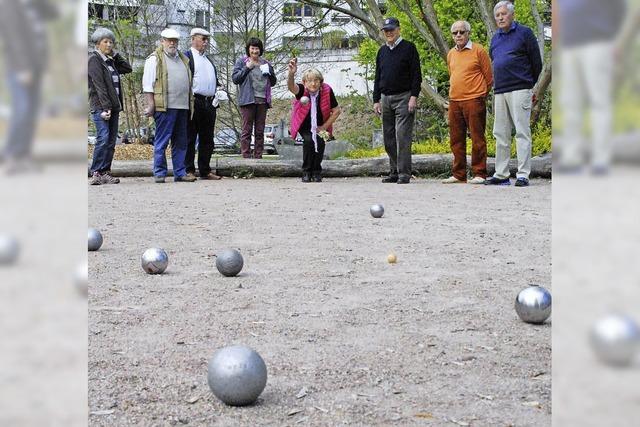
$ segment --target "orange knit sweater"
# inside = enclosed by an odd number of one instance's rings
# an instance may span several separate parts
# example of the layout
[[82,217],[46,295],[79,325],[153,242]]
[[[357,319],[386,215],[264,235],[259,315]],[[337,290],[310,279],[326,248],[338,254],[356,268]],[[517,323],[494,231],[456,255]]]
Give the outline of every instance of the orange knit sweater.
[[464,101],[486,96],[493,82],[493,77],[490,57],[481,45],[472,42],[470,49],[465,49],[458,51],[455,47],[450,50],[447,56],[447,63],[450,76],[450,80],[449,99],[455,101]]

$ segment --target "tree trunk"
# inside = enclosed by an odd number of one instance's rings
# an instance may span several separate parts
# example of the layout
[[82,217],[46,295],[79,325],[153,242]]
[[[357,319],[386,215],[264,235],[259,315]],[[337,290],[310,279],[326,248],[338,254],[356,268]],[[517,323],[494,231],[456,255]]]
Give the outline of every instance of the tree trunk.
[[[301,160],[260,160],[225,157],[212,160],[212,168],[216,174],[227,177],[236,176],[275,177],[298,177],[302,175]],[[389,161],[387,156],[377,158],[345,160],[323,160],[323,175],[327,177],[350,177],[379,176],[388,173]],[[414,174],[419,176],[436,177],[451,174],[452,155],[412,155],[412,170]],[[143,161],[115,161],[112,170],[114,176],[125,177],[152,176],[152,160]],[[552,171],[551,156],[532,157],[530,177],[550,178]],[[509,164],[510,174],[515,175],[517,168],[517,159],[512,159]],[[487,164],[487,170],[490,174],[494,172],[495,166],[495,159],[489,158]]]
[[551,57],[550,59],[545,63],[541,74],[536,84],[533,89],[533,92],[537,99],[537,101],[532,109],[531,118],[531,123],[533,124],[537,123],[541,112],[542,104],[543,99],[550,84],[552,79],[552,74]]
[[531,9],[532,15],[536,23],[537,35],[539,48],[541,56],[544,60],[544,25],[540,16],[537,6],[537,0],[530,0]]

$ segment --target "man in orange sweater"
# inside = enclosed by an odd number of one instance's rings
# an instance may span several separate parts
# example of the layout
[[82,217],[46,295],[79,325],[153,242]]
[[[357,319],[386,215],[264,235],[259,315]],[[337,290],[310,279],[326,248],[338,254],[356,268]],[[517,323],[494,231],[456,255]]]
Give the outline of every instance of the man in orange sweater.
[[486,99],[492,86],[493,78],[490,57],[481,45],[470,41],[471,25],[466,21],[457,21],[452,25],[451,30],[455,44],[446,57],[450,77],[449,104],[449,116],[450,144],[454,158],[452,167],[453,175],[443,180],[443,184],[463,183],[467,182],[466,161],[466,136],[469,129],[472,142],[472,172],[473,178],[468,183],[475,184],[483,184],[487,176],[486,166],[487,152],[485,135],[486,121]]

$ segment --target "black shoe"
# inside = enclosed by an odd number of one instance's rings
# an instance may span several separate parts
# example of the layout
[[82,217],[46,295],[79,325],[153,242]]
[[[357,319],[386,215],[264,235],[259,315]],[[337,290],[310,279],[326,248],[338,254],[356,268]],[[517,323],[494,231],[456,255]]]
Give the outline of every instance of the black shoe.
[[529,181],[528,179],[523,177],[518,177],[515,183],[516,188],[517,187],[524,187],[529,186]]
[[311,178],[310,174],[306,173],[304,173],[302,177],[302,182],[308,183],[311,182]]
[[175,176],[174,178],[174,182],[195,182],[197,179],[195,175],[191,174],[186,174],[188,175],[180,176]]
[[486,179],[484,183],[484,185],[492,185],[509,186],[510,184],[510,179],[508,178],[502,179],[495,177],[491,177],[487,179]]
[[402,178],[398,178],[397,183],[398,184],[409,184],[410,182],[410,178],[404,177],[400,177]]
[[322,178],[321,174],[314,174],[313,176],[313,180],[316,182],[322,182]]
[[382,182],[385,183],[397,183],[398,181],[398,176],[390,175],[382,179]]

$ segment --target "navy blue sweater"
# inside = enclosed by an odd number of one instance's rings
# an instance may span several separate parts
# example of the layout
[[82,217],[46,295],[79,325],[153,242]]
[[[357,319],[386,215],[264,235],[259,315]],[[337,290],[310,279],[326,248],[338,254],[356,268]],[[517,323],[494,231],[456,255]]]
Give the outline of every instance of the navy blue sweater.
[[498,94],[525,89],[531,89],[535,84],[542,70],[542,61],[537,40],[531,29],[514,21],[508,32],[497,31],[491,41],[489,53],[493,64],[494,84],[494,93]]
[[376,67],[373,96],[373,103],[380,102],[381,94],[388,95],[397,94],[410,91],[412,96],[419,96],[422,81],[419,55],[415,45],[413,43],[403,39],[392,51],[386,44],[379,48],[376,59]]

